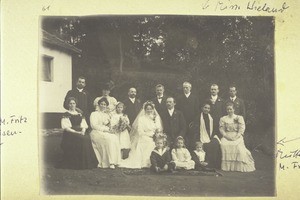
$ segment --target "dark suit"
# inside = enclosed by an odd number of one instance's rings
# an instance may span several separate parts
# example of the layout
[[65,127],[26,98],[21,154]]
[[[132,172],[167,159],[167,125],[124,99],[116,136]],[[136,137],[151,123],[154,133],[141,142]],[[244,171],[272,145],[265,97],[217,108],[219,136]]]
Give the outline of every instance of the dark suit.
[[182,136],[184,137],[186,133],[186,123],[183,115],[182,112],[176,109],[175,108],[172,116],[170,116],[170,115],[167,109],[163,111],[162,118],[163,123],[164,131],[167,135],[167,140],[171,148],[173,147],[173,144],[175,140],[178,136]]
[[[63,105],[64,108],[68,110],[69,108],[69,106],[67,100],[68,98],[73,97],[77,100],[77,104],[76,107],[80,109],[83,113],[83,115],[87,118],[89,118],[90,113],[92,109],[92,105],[89,93],[83,89],[82,92],[78,92],[80,91],[76,88],[71,90],[66,94],[66,96]],[[88,119],[87,122],[89,121]]]
[[237,97],[236,98],[233,102],[230,98],[225,101],[225,105],[229,102],[233,103],[234,104],[235,114],[238,115],[243,116],[244,120],[246,116],[245,107],[245,105],[243,100]]
[[193,142],[194,144],[193,137],[193,132],[192,134],[189,130],[189,124],[194,120],[196,116],[199,112],[200,108],[199,101],[198,97],[192,93],[191,93],[189,97],[188,98],[184,95],[186,94],[181,94],[177,99],[177,103],[176,108],[182,112],[186,122],[186,127],[187,131],[186,138],[185,136],[187,148],[191,151],[193,148]]
[[140,100],[136,98],[134,103],[132,103],[132,101],[128,98],[126,98],[123,102],[126,108],[125,107],[124,114],[128,114],[127,115],[130,121],[131,126],[132,125],[135,119],[140,111],[142,107],[141,101]]
[[166,106],[166,101],[167,97],[163,96],[160,104],[157,97],[156,97],[150,100],[155,104],[155,107],[159,115],[162,116],[163,112],[167,109]]
[[219,132],[219,121],[221,117],[226,115],[224,107],[224,100],[221,98],[219,96],[215,102],[216,103],[213,103],[211,97],[207,99],[207,102],[209,102],[211,107],[210,112],[210,114],[213,119],[213,134],[215,134],[219,136],[219,138],[221,138],[221,134]]

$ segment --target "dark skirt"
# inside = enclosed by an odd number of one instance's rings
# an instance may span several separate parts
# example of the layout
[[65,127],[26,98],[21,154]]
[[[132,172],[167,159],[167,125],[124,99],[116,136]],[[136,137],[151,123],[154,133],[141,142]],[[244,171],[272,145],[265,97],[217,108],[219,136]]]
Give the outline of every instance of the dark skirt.
[[65,131],[62,138],[61,147],[63,151],[63,159],[61,164],[61,168],[74,169],[89,169],[96,168],[97,166],[97,160],[94,152],[89,134],[83,135],[72,133]]
[[208,164],[208,166],[206,167],[212,168],[219,169],[221,168],[221,164],[222,154],[219,142],[217,139],[213,138],[210,143],[206,143],[203,145],[206,153],[206,159],[205,159]]

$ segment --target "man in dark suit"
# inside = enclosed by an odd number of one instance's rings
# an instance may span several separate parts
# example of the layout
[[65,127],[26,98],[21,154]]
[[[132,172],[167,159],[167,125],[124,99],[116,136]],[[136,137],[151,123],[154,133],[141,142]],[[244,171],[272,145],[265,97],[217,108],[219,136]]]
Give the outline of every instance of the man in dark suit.
[[210,96],[206,101],[210,103],[210,113],[213,119],[213,126],[214,134],[215,134],[220,138],[222,137],[219,131],[219,121],[221,117],[225,115],[224,108],[224,100],[220,97],[218,96],[219,90],[219,89],[218,85],[214,84],[212,84],[210,90]]
[[235,114],[238,115],[243,116],[244,120],[246,116],[245,107],[244,101],[240,98],[239,98],[236,96],[237,92],[237,90],[235,86],[230,86],[229,89],[229,93],[230,97],[225,101],[225,105],[229,102],[233,103],[234,104]]
[[183,136],[184,138],[186,131],[186,123],[183,115],[181,111],[177,110],[174,106],[176,105],[175,99],[172,97],[168,97],[166,100],[166,105],[167,109],[165,109],[162,115],[162,118],[164,130],[167,136],[167,140],[171,148],[175,147],[174,146],[175,139],[179,136]]
[[200,108],[199,104],[199,100],[197,96],[192,93],[191,92],[192,87],[191,83],[187,82],[184,82],[183,85],[183,94],[182,94],[178,97],[177,104],[177,108],[183,113],[186,123],[187,133],[185,138],[187,147],[189,150],[193,150],[194,146],[194,140],[193,133],[189,130],[189,126],[199,112]]
[[137,92],[138,91],[134,88],[130,88],[128,92],[128,98],[126,98],[123,102],[125,106],[125,110],[124,113],[127,114],[128,117],[130,121],[131,126],[132,125],[135,119],[140,111],[142,107],[141,101],[140,100],[136,98]]
[[162,84],[158,84],[155,89],[156,93],[156,97],[151,100],[155,105],[155,107],[159,115],[162,116],[164,110],[166,110],[166,96],[164,96],[164,86]]
[[86,78],[81,76],[82,77],[79,77],[76,84],[76,88],[68,91],[65,98],[63,105],[63,106],[65,109],[69,109],[69,105],[67,103],[68,101],[66,100],[70,97],[73,97],[77,99],[77,107],[83,114],[87,119],[86,121],[89,123],[89,116],[92,109],[92,105],[89,93],[84,89],[86,85]]

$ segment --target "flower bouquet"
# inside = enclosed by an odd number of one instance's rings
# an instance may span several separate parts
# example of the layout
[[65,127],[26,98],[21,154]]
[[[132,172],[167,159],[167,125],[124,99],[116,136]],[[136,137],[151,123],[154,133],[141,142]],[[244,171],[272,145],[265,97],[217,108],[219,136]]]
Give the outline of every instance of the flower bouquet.
[[121,115],[123,116],[120,116],[118,124],[117,124],[111,128],[115,131],[113,132],[120,133],[124,131],[130,127],[129,122],[129,121],[126,115]]

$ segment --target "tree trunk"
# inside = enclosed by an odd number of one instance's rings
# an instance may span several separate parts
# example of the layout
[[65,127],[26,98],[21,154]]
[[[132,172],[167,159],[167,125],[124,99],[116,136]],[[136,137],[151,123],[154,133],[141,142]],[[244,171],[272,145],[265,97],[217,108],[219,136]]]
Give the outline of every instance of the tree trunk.
[[122,38],[120,33],[119,40],[119,46],[120,60],[120,65],[119,66],[121,74],[123,71],[123,65],[124,59],[122,45]]

